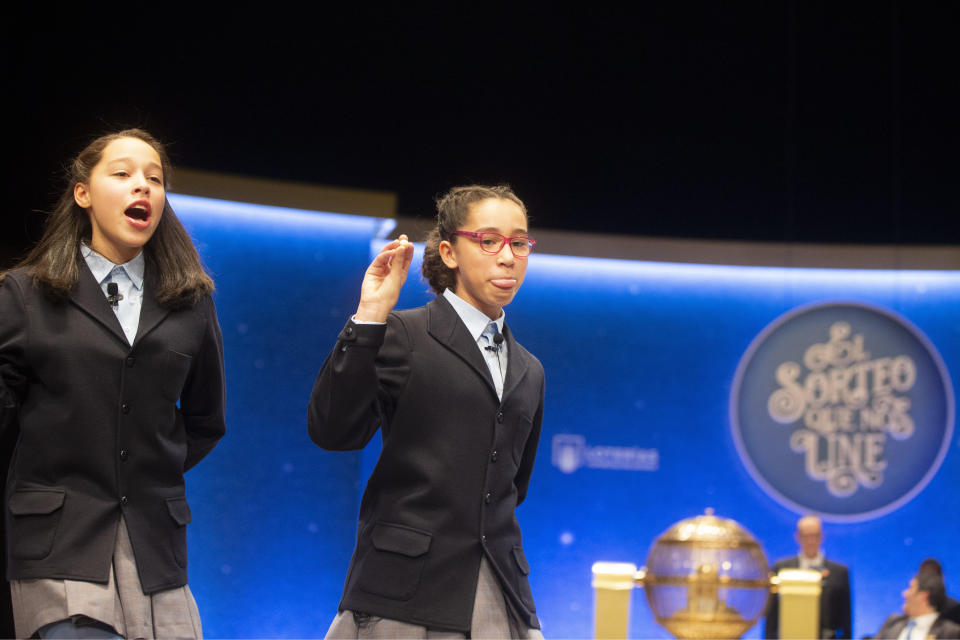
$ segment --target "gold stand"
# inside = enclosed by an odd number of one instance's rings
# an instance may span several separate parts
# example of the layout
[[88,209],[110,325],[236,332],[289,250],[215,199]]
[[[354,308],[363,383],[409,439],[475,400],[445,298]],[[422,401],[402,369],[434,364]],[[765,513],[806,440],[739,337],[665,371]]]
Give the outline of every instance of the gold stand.
[[783,640],[807,640],[821,637],[819,626],[819,605],[821,589],[821,573],[813,570],[795,569],[785,569],[778,572],[779,612],[779,637]]
[[634,586],[637,567],[630,563],[596,562],[592,567],[593,580],[592,585],[595,591],[595,615],[594,638],[605,640],[625,640],[627,636],[631,592]]

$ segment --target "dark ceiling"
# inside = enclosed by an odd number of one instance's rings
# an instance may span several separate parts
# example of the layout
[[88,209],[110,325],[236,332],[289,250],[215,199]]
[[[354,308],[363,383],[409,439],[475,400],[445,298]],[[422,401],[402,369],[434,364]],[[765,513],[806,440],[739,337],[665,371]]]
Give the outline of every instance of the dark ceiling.
[[650,235],[782,241],[960,244],[957,176],[960,3],[794,2],[652,2],[616,9],[594,4],[495,7],[487,3],[378,7],[360,2],[353,8],[294,10],[276,4],[234,5],[220,13],[173,13],[168,9],[79,9],[67,14],[38,5],[5,26],[7,130],[15,141],[3,243],[7,255],[18,252],[39,235],[39,220],[61,187],[60,166],[93,135],[114,127],[142,126],[169,142],[175,165],[274,178],[396,191],[401,216],[430,216],[434,194],[460,182],[510,182],[529,206],[535,227]]

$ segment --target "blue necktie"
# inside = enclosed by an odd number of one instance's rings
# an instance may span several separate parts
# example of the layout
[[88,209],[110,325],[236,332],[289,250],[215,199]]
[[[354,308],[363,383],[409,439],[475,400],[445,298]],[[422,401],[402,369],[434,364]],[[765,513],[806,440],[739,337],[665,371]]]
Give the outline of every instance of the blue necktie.
[[910,640],[912,632],[916,624],[915,620],[911,619],[905,627],[906,635],[904,636],[905,640]]
[[502,364],[500,360],[500,345],[495,343],[494,336],[499,333],[498,327],[495,322],[490,322],[481,335],[483,342],[483,353],[494,383],[498,398],[502,399],[503,389],[503,375]]

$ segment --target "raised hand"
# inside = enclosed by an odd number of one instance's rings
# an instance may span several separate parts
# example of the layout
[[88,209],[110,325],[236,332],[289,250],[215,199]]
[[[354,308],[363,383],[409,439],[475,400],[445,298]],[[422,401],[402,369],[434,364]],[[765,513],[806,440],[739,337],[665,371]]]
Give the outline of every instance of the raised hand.
[[404,234],[399,238],[387,244],[373,261],[365,273],[361,288],[361,297],[355,317],[356,320],[368,322],[385,322],[389,313],[396,304],[401,289],[406,279],[415,249]]

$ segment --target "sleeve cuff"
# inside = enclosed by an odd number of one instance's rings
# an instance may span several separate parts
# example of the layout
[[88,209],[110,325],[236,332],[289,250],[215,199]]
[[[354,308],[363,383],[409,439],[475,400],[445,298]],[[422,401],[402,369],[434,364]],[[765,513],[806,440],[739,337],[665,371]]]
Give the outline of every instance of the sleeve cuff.
[[357,323],[351,318],[338,335],[338,341],[342,343],[341,350],[346,350],[346,345],[351,344],[357,346],[370,346],[378,348],[382,344],[386,330],[386,323]]
[[354,313],[349,319],[349,321],[357,325],[385,325],[385,322],[365,321],[360,321],[356,319]]

